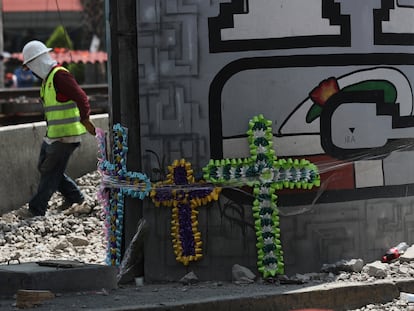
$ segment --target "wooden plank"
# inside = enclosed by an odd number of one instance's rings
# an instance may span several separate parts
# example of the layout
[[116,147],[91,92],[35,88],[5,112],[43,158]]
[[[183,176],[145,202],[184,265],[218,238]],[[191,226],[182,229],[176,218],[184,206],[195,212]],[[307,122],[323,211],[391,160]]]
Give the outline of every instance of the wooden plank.
[[19,308],[30,308],[41,304],[46,300],[52,299],[56,296],[50,291],[46,290],[18,290],[16,298],[16,306]]

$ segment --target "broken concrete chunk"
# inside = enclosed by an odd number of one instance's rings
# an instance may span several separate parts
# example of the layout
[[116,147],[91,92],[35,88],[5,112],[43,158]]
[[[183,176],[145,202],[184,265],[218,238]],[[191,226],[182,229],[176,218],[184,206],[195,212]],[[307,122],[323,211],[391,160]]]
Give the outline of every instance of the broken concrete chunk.
[[181,278],[179,282],[184,285],[189,285],[197,283],[199,281],[198,277],[193,273],[195,272],[189,272],[182,278]]
[[249,269],[243,266],[236,264],[232,266],[232,278],[233,282],[238,283],[246,284],[247,283],[253,283],[256,278],[255,274]]
[[333,264],[324,264],[321,269],[321,272],[332,273],[338,274],[341,272],[361,272],[364,266],[364,261],[361,259],[351,259],[349,260],[340,260]]
[[370,276],[377,278],[385,278],[387,275],[388,265],[379,261],[375,261],[373,262],[368,264],[364,266],[363,271],[364,272],[368,274]]
[[414,246],[410,246],[399,258],[400,261],[403,262],[409,262],[414,261]]
[[72,244],[72,245],[76,247],[77,246],[85,246],[89,245],[89,241],[86,237],[82,236],[78,236],[72,235],[67,237],[67,241]]

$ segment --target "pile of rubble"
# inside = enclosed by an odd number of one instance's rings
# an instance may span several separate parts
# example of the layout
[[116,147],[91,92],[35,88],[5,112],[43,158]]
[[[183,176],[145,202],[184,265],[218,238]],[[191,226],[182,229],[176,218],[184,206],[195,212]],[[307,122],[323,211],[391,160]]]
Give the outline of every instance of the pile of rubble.
[[[376,261],[365,264],[362,259],[342,260],[334,264],[323,265],[319,273],[298,274],[290,278],[290,280],[297,280],[304,283],[327,283],[331,282],[352,283],[372,283],[379,280],[388,280],[393,281],[397,280],[412,279],[414,276],[414,244],[400,257],[388,263],[384,263],[380,261]],[[401,292],[398,298],[386,303],[370,304],[360,308],[347,311],[375,311],[379,310],[396,311],[410,311],[414,310],[414,294]]]
[[336,263],[322,265],[321,272],[315,273],[297,274],[289,279],[304,283],[309,282],[356,282],[369,283],[380,280],[410,279],[414,277],[414,246],[412,246],[396,260],[389,263],[384,263],[380,261],[376,261],[364,264],[364,260],[360,259],[342,260]]
[[55,194],[50,201],[46,217],[37,217],[21,220],[12,212],[0,216],[0,263],[30,262],[53,259],[76,260],[84,262],[102,264],[105,259],[105,237],[103,231],[103,218],[102,209],[97,200],[96,194],[100,183],[100,176],[98,172],[94,172],[84,175],[76,181],[80,187],[90,208],[88,211],[66,211],[61,210],[63,199],[59,194]]
[[[19,219],[14,211],[0,216],[0,264],[58,259],[67,260],[77,260],[83,262],[103,264],[106,256],[106,245],[103,227],[103,212],[96,195],[100,184],[100,176],[98,172],[92,172],[81,177],[76,180],[82,191],[90,208],[88,211],[70,212],[62,210],[63,199],[59,194],[55,194],[51,199],[49,208],[45,217],[36,217],[24,220]],[[319,283],[342,282],[371,282],[382,279],[401,279],[414,277],[414,247],[412,246],[399,258],[389,263],[383,263],[379,260],[371,263],[366,263],[361,259],[342,260],[336,263],[324,265],[319,272],[314,273],[300,274],[278,279],[282,283]],[[371,310],[409,310],[409,306],[414,308],[414,303],[407,301],[407,294],[403,297],[383,305],[369,305],[356,310],[362,311]],[[245,282],[246,278],[240,281]]]

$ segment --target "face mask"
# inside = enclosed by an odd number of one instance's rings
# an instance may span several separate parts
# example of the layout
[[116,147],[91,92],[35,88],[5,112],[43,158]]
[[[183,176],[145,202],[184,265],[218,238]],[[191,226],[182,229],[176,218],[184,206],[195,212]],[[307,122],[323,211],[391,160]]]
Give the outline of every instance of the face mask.
[[44,80],[47,76],[53,67],[57,65],[57,62],[51,57],[49,53],[44,53],[39,56],[33,60],[26,64],[27,66],[32,72],[35,76],[42,80]]
[[33,74],[37,79],[42,80],[44,80],[42,78],[33,72],[30,73]]

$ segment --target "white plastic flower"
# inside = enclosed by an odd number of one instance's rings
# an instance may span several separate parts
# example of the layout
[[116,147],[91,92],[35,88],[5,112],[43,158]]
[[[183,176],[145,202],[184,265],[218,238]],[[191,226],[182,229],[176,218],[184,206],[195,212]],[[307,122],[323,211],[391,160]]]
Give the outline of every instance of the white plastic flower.
[[270,168],[264,168],[261,172],[260,177],[259,177],[262,183],[271,183],[274,179],[274,170]]
[[236,175],[237,169],[235,167],[231,167],[229,171],[230,175],[231,180],[232,179],[236,179]]
[[265,265],[265,269],[269,271],[272,271],[277,270],[277,264],[275,263],[272,263]]
[[264,214],[260,216],[262,220],[263,219],[272,219],[272,215],[268,213]]
[[217,167],[216,171],[216,175],[218,179],[223,178],[223,167]]
[[265,136],[265,132],[266,133],[264,129],[256,129],[252,134],[254,139],[260,138]]
[[273,203],[269,200],[265,200],[261,202],[260,207],[263,208],[273,207],[272,204]]
[[273,232],[273,229],[271,225],[266,225],[262,227],[262,232],[265,233]]

